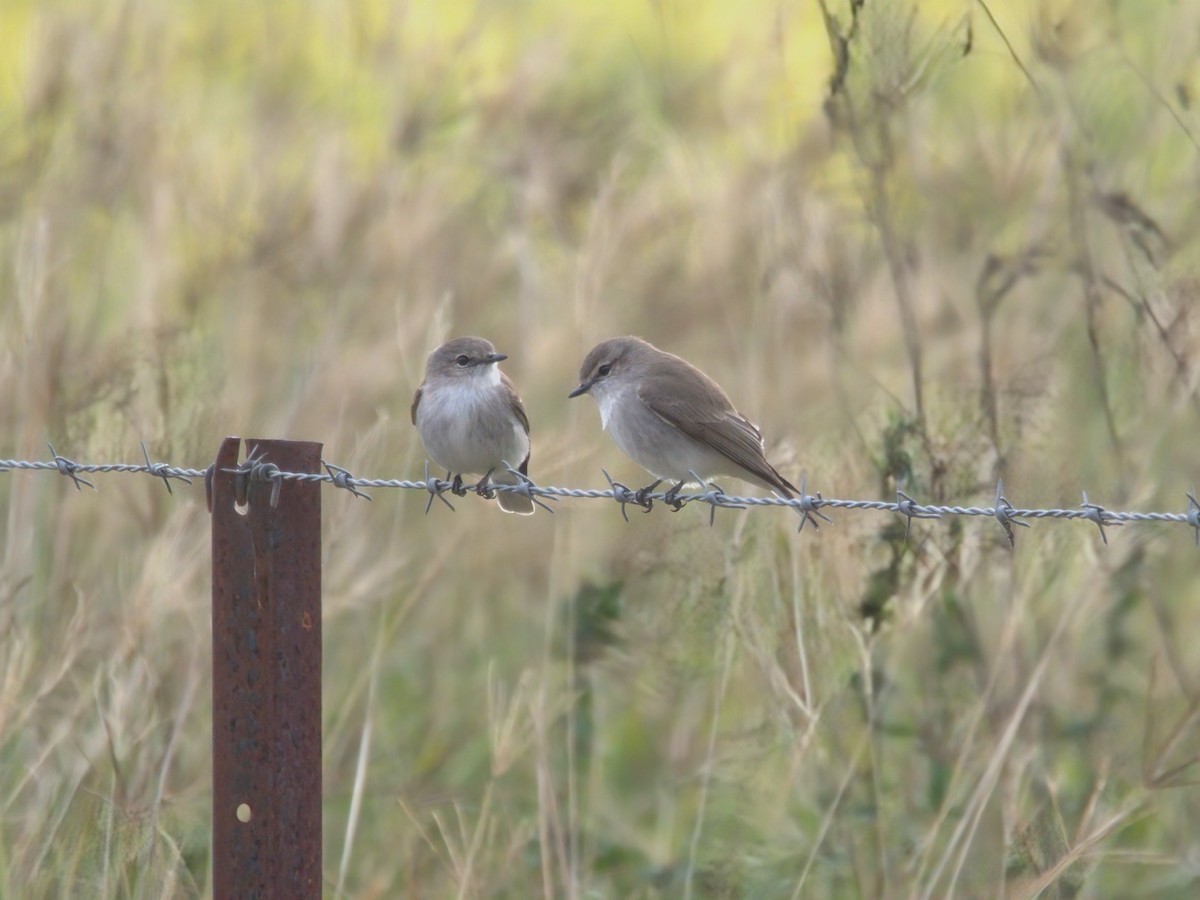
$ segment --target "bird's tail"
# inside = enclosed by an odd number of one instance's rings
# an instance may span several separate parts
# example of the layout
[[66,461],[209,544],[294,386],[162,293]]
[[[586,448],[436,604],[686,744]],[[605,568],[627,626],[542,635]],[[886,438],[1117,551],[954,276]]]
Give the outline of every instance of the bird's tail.
[[[532,515],[536,509],[530,497],[506,491],[496,491],[497,504],[506,512],[522,515]],[[519,484],[521,480],[506,470],[493,472],[490,480],[497,484]]]

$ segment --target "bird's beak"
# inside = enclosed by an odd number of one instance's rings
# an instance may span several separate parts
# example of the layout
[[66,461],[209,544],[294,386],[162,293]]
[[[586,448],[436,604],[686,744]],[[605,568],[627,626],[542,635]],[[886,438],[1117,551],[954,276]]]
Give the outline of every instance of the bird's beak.
[[486,358],[486,363],[496,363],[507,359],[509,355],[501,353],[491,353]]
[[569,399],[574,398],[583,394],[587,393],[590,389],[593,383],[592,381],[584,381],[576,388],[567,395]]

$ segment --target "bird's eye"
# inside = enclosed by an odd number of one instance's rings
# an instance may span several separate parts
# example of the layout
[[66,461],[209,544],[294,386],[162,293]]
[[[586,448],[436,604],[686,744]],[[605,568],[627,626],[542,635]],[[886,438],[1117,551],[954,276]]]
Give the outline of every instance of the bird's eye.
[[461,355],[457,356],[455,362],[460,367],[466,367],[470,361],[468,356],[464,354],[459,354]]
[[612,365],[606,362],[597,369],[597,376],[602,377],[607,376],[611,373]]

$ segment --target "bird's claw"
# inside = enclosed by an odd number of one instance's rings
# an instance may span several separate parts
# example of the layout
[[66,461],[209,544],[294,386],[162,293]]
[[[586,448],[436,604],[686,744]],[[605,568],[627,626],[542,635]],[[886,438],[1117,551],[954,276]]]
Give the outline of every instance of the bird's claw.
[[490,486],[490,478],[494,469],[490,469],[471,489],[480,496],[486,499],[495,499],[496,493]]
[[686,501],[680,500],[678,496],[681,490],[688,481],[682,480],[667,491],[662,498],[663,503],[669,506],[677,512],[686,505]]
[[653,503],[652,494],[663,481],[659,479],[648,485],[634,491],[630,502],[643,508],[644,512],[648,512],[652,509]]

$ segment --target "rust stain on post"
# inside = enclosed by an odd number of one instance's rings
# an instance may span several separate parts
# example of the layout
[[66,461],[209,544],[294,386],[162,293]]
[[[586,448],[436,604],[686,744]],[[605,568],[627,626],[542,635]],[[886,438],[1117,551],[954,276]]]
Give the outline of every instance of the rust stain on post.
[[[221,469],[237,467],[240,439],[231,437],[222,442],[212,479],[213,799],[213,898],[320,898],[322,886],[321,804],[321,606],[320,483],[285,482],[281,487],[277,507],[271,508],[271,483],[246,483],[248,507],[238,512],[236,476]],[[247,439],[246,443],[283,471],[319,472],[320,443]]]

